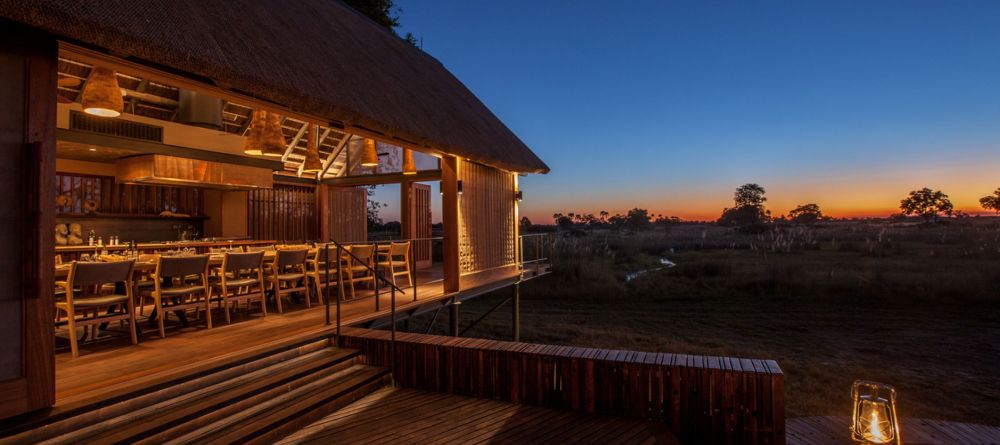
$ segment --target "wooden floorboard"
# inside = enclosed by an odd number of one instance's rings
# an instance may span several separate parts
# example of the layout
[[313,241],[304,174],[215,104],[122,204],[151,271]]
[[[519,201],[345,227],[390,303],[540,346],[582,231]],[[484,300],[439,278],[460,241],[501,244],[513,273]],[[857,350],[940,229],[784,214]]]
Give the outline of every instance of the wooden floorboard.
[[[566,411],[512,404],[498,401],[434,393],[408,389],[384,388],[281,440],[278,444],[379,444],[384,443],[401,444],[518,443],[608,443],[612,437],[622,444],[659,443],[672,443],[671,438],[658,438],[654,429],[646,422],[612,418],[580,415]],[[580,434],[580,430],[593,431],[596,425],[602,434]],[[402,399],[406,403],[394,403]]]
[[[214,328],[206,329],[202,321],[191,319],[188,327],[182,327],[171,315],[167,337],[162,339],[144,321],[141,325],[144,331],[140,343],[132,346],[122,334],[109,340],[82,343],[80,356],[74,359],[67,351],[56,354],[56,407],[86,403],[114,393],[119,393],[185,375],[210,366],[333,332],[335,327],[325,325],[325,308],[315,305],[308,309],[301,303],[282,314],[269,311],[266,317],[260,316],[259,311],[249,312],[242,308],[232,324],[226,326],[223,313],[216,311],[213,316]],[[342,303],[341,307],[343,324],[348,325],[382,318],[389,314],[390,295],[383,293],[380,298],[382,310],[375,312],[374,299],[369,290],[368,296]],[[453,297],[443,292],[442,283],[431,278],[431,282],[418,283],[418,299],[415,303],[411,294],[397,296],[397,311],[401,312]],[[463,291],[459,296],[472,294],[480,287],[514,282],[517,276],[513,270],[506,269],[463,277]],[[122,331],[116,323],[109,331],[112,336]]]
[[[914,418],[903,419],[900,429],[902,442],[909,445],[1000,444],[1000,427],[974,424]],[[846,417],[824,416],[794,418],[786,420],[786,437],[788,445],[825,445],[854,444],[850,439],[850,419]]]

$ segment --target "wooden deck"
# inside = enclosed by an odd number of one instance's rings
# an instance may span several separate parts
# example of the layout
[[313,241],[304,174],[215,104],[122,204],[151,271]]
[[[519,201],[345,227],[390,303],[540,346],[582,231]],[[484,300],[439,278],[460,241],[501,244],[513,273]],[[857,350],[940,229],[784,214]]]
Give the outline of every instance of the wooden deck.
[[512,404],[498,401],[451,395],[408,389],[384,388],[328,416],[281,440],[279,444],[472,444],[525,444],[532,443],[587,444],[638,444],[677,443],[662,425],[651,422],[628,420],[619,418],[581,415],[566,411]]
[[[214,314],[215,328],[206,329],[203,322],[193,320],[183,329],[173,316],[166,338],[161,339],[145,322],[141,322],[144,332],[138,345],[131,345],[123,334],[109,340],[81,344],[81,355],[75,359],[66,351],[56,354],[56,410],[94,401],[119,393],[173,379],[210,367],[214,364],[238,359],[333,332],[335,327],[325,325],[325,308],[315,305],[308,309],[301,303],[282,314],[269,312],[267,317],[260,317],[259,310],[250,315],[242,308],[232,325],[225,325],[223,313]],[[462,277],[463,291],[456,294],[444,294],[441,281],[432,274],[424,274],[418,282],[417,301],[413,301],[412,293],[397,296],[397,312],[411,311],[429,304],[438,304],[451,298],[468,298],[495,288],[506,286],[517,280],[518,274],[512,269],[502,269]],[[370,291],[368,297],[342,303],[342,318],[344,326],[386,317],[389,313],[389,293],[381,294],[381,311],[375,312],[374,297]]]
[[[903,443],[911,445],[1000,444],[1000,428],[983,425],[922,419],[902,419],[901,436]],[[786,439],[788,445],[843,445],[855,444],[850,439],[850,419],[846,417],[823,416],[788,419],[786,423]]]

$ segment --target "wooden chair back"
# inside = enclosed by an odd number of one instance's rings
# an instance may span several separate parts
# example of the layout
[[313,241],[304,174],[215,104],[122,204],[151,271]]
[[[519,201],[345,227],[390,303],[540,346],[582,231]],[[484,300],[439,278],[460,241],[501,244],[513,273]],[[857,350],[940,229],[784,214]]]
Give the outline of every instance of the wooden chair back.
[[223,271],[229,273],[239,273],[240,271],[255,270],[262,267],[264,252],[259,250],[258,252],[240,253],[226,253],[223,262]]
[[68,278],[70,288],[77,286],[100,286],[106,284],[112,284],[122,282],[128,284],[131,280],[134,263],[133,259],[116,262],[73,262]]
[[304,268],[308,251],[307,249],[289,250],[283,250],[277,250],[275,261],[276,270],[280,272],[289,267],[301,267],[304,272]]
[[356,260],[354,261],[361,261],[365,263],[370,263],[375,251],[376,246],[372,245],[355,245],[351,247],[350,252]]
[[408,256],[410,247],[410,242],[408,241],[406,242],[398,243],[394,242],[390,244],[389,255],[391,257]]
[[209,255],[205,254],[201,255],[169,256],[160,257],[158,269],[158,276],[160,279],[174,277],[183,278],[190,275],[203,275],[207,274]]

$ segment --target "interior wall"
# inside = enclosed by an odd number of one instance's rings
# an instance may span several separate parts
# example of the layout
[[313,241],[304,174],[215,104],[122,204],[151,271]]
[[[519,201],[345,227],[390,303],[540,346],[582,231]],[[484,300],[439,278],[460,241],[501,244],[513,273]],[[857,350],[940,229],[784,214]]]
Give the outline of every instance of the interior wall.
[[458,178],[462,183],[462,193],[459,198],[459,260],[462,273],[471,273],[516,264],[516,235],[517,219],[515,194],[516,186],[516,175],[502,170],[467,161],[461,161],[458,170]]
[[221,211],[219,220],[220,236],[225,237],[244,237],[248,235],[247,211],[248,201],[248,192],[244,191],[221,191]]

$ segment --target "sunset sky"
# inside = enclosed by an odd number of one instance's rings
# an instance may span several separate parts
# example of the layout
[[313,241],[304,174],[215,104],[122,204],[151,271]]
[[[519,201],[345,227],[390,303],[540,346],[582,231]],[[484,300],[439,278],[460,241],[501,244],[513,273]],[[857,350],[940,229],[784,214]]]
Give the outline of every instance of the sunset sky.
[[[553,212],[623,212],[636,206],[687,219],[716,219],[738,185],[754,181],[766,187],[769,207],[776,216],[801,203],[816,202],[832,216],[889,215],[909,190],[926,186],[947,192],[959,210],[979,212],[978,200],[1000,185],[1000,2],[870,1],[667,2],[396,0],[403,9],[401,34],[410,31],[422,40],[423,49],[441,61],[551,167],[551,174],[522,178],[522,212],[536,222],[549,223]],[[387,219],[399,214],[389,193]]]

